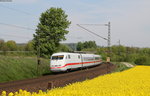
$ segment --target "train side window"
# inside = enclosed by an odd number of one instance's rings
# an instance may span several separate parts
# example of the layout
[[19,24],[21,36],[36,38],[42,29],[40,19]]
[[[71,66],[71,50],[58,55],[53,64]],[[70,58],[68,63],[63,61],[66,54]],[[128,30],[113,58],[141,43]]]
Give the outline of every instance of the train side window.
[[68,57],[69,60],[71,58],[69,54]]
[[99,57],[95,57],[95,60],[99,60],[101,58]]
[[80,55],[78,55],[78,59],[80,59]]

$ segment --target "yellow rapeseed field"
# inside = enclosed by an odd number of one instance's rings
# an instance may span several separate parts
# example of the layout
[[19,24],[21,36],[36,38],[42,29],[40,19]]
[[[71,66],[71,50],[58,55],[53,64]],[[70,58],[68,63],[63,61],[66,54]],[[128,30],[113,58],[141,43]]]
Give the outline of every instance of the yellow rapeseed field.
[[[39,93],[31,93],[24,90],[19,90],[19,92],[13,93],[9,93],[9,96],[150,96],[150,66],[137,66],[135,67],[130,69],[122,72],[118,72],[97,77],[97,78],[91,80],[87,80],[83,82],[78,82],[67,86],[62,88],[58,88],[45,92],[39,91]],[[2,96],[6,96],[6,92],[4,91],[3,90]]]

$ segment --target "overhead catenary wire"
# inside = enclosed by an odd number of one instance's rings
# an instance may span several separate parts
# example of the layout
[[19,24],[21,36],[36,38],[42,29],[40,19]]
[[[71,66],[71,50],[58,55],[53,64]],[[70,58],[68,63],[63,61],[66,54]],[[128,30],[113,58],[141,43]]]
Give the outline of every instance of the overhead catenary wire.
[[0,4],[0,7],[7,8],[7,9],[15,11],[21,13],[28,15],[32,15],[33,16],[32,14],[21,10],[10,7]]
[[[107,40],[108,48],[108,55],[107,62],[110,62],[110,57],[111,53],[110,55],[111,49],[110,47],[111,43],[110,44],[111,38],[110,29],[111,25],[110,27],[110,22],[107,23],[109,24],[78,24],[76,25],[87,31],[88,32],[89,32],[105,40]],[[82,26],[80,25],[88,25],[101,26],[107,26],[108,28],[108,38],[107,39],[93,32]]]
[[96,26],[108,26],[108,24],[79,24],[81,25],[85,25]]
[[[15,11],[21,13],[32,16],[36,16],[28,12],[20,10],[21,9],[17,9],[10,7],[0,4],[0,7],[7,8],[7,9]],[[0,25],[4,25],[8,26],[13,27],[24,29],[31,30],[36,30],[34,29],[22,26],[15,25],[13,24],[9,24],[0,22]]]
[[33,39],[32,38],[24,36],[16,35],[3,34],[0,35],[3,35],[11,37],[17,37],[29,39]]
[[30,28],[22,26],[21,26],[10,24],[0,22],[0,25],[3,25],[13,27],[22,29],[31,30],[36,30],[31,28]]
[[[22,26],[15,25],[11,24],[8,24],[0,22],[0,26],[1,25],[12,27],[13,27],[21,29],[30,30],[36,30],[34,29]],[[18,37],[16,38],[20,37],[21,38],[32,39],[32,38],[24,36],[16,35],[12,35],[0,33],[2,35],[3,35],[11,37]]]
[[92,34],[97,36],[105,40],[109,40],[95,33],[84,27],[78,24],[76,25],[86,30],[87,32],[92,33]]

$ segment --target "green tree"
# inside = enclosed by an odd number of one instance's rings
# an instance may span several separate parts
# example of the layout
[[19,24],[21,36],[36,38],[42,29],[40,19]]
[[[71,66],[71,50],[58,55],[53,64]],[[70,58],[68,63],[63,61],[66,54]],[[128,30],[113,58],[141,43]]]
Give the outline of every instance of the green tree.
[[80,50],[84,49],[84,46],[82,42],[78,42],[77,45],[77,51],[82,51]]
[[134,62],[135,64],[140,65],[149,65],[148,60],[148,59],[150,59],[145,56],[141,56],[137,58]]
[[18,51],[25,51],[26,44],[17,44],[17,47]]
[[17,50],[17,46],[15,41],[11,40],[9,41],[8,42],[7,40],[6,45],[8,49],[8,51],[16,51]]
[[84,41],[86,42],[81,43],[83,42],[78,42],[77,45],[77,50],[80,51],[84,49],[97,48],[97,46],[95,42],[96,41]]
[[33,45],[33,41],[29,41],[25,46],[25,51],[33,51],[34,50]]
[[0,39],[0,51],[2,51],[5,43],[4,40]]
[[60,44],[58,50],[58,52],[67,52],[72,51],[70,47],[64,44]]
[[88,48],[97,48],[96,42],[94,41],[89,41],[88,44]]
[[42,57],[47,57],[49,58],[51,54],[52,54],[57,50],[59,46],[59,42],[63,40],[66,40],[65,35],[70,31],[66,30],[69,26],[72,23],[68,20],[67,19],[68,15],[66,15],[64,11],[60,8],[55,8],[51,7],[53,8],[48,9],[46,12],[42,13],[40,18],[40,22],[37,26],[36,33],[34,35],[34,48],[36,51],[39,47],[40,48],[40,52]]
[[83,43],[84,49],[89,48],[96,48],[97,46],[95,42],[96,41],[86,41]]

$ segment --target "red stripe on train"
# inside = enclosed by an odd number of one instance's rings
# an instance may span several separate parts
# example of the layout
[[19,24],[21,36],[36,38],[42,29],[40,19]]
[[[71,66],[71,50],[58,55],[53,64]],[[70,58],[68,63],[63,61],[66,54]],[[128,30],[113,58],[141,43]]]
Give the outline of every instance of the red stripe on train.
[[60,68],[62,68],[70,65],[74,65],[85,64],[98,62],[101,62],[101,60],[99,61],[95,61],[89,62],[77,63],[70,63],[63,65],[65,66],[55,67],[51,67],[51,69]]

